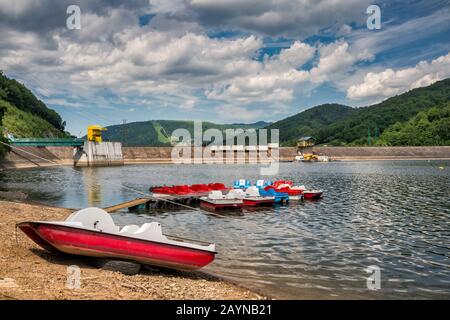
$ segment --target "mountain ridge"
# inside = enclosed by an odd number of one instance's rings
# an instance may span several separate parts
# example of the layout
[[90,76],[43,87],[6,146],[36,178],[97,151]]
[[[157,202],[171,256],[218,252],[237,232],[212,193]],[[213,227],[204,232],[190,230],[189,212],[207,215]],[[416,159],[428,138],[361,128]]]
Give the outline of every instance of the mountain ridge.
[[[295,145],[296,140],[300,137],[305,135],[314,136],[319,144],[342,145],[352,146],[355,145],[366,145],[368,141],[368,136],[381,136],[384,130],[397,123],[403,123],[411,119],[419,113],[434,107],[439,107],[450,101],[450,78],[436,82],[430,86],[413,89],[407,92],[389,98],[379,103],[364,107],[354,108],[337,104],[324,104],[306,110],[289,117],[273,123],[269,128],[275,128],[280,129],[280,138],[282,145]],[[309,114],[319,112],[321,116],[327,116],[329,106],[340,109],[335,111],[344,112],[339,119],[325,125],[319,122],[319,126],[311,127],[311,121],[302,128],[302,118],[308,119]],[[293,123],[288,119],[298,119],[299,123]],[[316,113],[315,117],[320,119]],[[317,121],[312,123],[317,125]],[[346,108],[354,109],[352,111]]]

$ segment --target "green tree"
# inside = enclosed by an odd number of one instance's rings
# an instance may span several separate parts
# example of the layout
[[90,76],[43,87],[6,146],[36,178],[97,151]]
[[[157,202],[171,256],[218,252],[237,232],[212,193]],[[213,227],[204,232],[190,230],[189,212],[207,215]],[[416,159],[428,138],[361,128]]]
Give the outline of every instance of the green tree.
[[450,103],[448,103],[443,106],[432,108],[426,111],[420,112],[408,121],[403,123],[399,122],[396,123],[384,131],[380,138],[379,145],[404,146],[415,146],[450,145]]
[[31,91],[22,84],[15,80],[7,78],[0,70],[0,98],[7,101],[24,111],[40,117],[47,121],[59,130],[64,131],[64,124],[61,118],[57,112],[49,108],[40,100],[35,97]]
[[[5,142],[7,142],[6,138],[3,137],[3,131],[2,122],[5,111],[5,107],[1,105],[0,106],[0,141]],[[0,159],[4,157],[5,153],[7,152],[9,148],[8,148],[2,144],[0,144]]]

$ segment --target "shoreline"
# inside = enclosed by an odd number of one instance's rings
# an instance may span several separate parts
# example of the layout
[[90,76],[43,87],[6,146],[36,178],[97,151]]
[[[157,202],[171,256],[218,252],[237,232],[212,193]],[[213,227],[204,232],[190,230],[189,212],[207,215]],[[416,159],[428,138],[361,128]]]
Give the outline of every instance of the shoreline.
[[[0,299],[108,299],[186,299],[213,300],[217,299],[230,300],[257,300],[270,298],[265,295],[251,291],[233,282],[210,273],[201,271],[189,272],[170,270],[153,270],[142,268],[139,274],[131,276],[114,271],[110,271],[96,268],[91,265],[89,259],[85,257],[53,254],[39,247],[19,230],[15,230],[15,224],[22,221],[33,220],[63,220],[73,211],[70,209],[54,207],[44,205],[0,200]],[[81,270],[81,289],[66,289],[67,269],[69,265],[78,265]]]
[[[394,147],[332,147],[314,146],[300,149],[296,147],[280,147],[278,151],[278,162],[289,162],[294,161],[299,152],[306,153],[311,153],[319,155],[326,155],[334,161],[410,161],[418,160],[441,161],[446,161],[450,160],[450,146],[424,146],[416,147],[412,146]],[[59,165],[63,166],[68,165],[73,166],[74,162],[74,152],[73,147],[54,146],[40,147],[27,146],[10,152],[0,162],[0,169],[44,167]],[[172,160],[172,147],[122,147],[123,165],[144,164],[175,164]],[[247,154],[243,155],[236,154],[229,160],[233,159],[233,165],[237,161],[246,163],[266,165],[272,161],[263,157],[253,158]],[[206,156],[200,159],[195,158],[191,159],[191,164],[226,164],[227,158]],[[218,161],[219,159],[224,161],[221,163]]]

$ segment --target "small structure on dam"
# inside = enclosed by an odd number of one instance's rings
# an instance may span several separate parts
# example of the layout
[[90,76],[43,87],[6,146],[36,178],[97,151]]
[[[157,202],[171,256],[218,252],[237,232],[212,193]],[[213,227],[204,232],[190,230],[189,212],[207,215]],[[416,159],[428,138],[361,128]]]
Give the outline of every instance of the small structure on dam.
[[74,149],[74,166],[106,166],[123,165],[124,163],[122,149],[122,144],[119,142],[103,142],[101,132],[107,130],[107,129],[97,125],[93,125],[88,127],[87,139],[82,146],[79,146]]

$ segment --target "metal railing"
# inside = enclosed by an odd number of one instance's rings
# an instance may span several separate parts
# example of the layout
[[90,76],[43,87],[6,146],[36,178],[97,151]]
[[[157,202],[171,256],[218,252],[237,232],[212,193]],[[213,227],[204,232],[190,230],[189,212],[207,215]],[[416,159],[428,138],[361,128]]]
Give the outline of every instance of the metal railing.
[[83,139],[75,138],[15,138],[10,140],[10,143],[15,146],[81,146],[85,143]]

